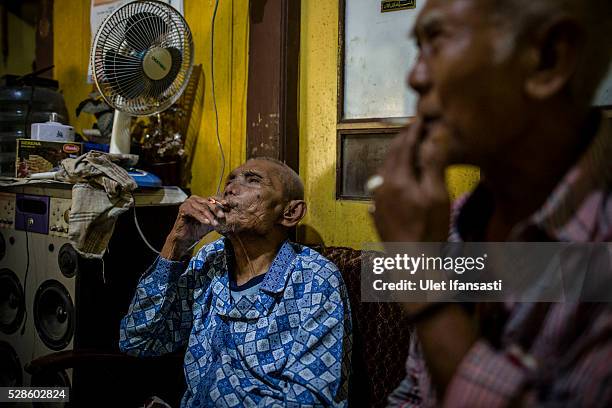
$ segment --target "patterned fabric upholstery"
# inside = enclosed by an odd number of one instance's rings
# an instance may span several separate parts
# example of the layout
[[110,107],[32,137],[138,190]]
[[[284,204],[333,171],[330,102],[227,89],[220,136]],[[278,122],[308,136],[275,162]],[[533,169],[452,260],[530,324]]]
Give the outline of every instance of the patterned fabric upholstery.
[[[405,376],[405,364],[411,332],[407,317],[398,303],[361,303],[361,293],[360,284],[362,252],[351,248],[310,246],[336,264],[341,272],[347,287],[353,315],[353,337],[352,374],[350,378],[349,393],[349,407],[384,407],[387,403],[387,397],[399,384]],[[374,253],[363,252],[363,256],[375,256]]]

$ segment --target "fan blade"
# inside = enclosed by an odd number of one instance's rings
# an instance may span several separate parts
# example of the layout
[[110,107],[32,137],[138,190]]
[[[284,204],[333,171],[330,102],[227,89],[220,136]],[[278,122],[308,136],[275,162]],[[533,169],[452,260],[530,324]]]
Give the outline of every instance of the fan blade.
[[170,69],[167,75],[163,78],[159,80],[151,80],[150,85],[147,89],[146,94],[151,97],[157,97],[162,94],[168,90],[175,80],[177,76],[180,71],[183,60],[181,51],[174,47],[169,47],[165,49],[170,53],[172,61]]
[[141,59],[137,57],[123,55],[113,50],[108,50],[104,55],[103,66],[104,72],[109,84],[114,91],[121,96],[127,99],[135,98],[141,95],[144,91],[142,63]]
[[125,37],[128,44],[131,47],[135,50],[140,52],[145,51],[155,43],[157,39],[164,35],[168,31],[168,27],[164,19],[150,12],[140,12],[129,17],[126,24]]

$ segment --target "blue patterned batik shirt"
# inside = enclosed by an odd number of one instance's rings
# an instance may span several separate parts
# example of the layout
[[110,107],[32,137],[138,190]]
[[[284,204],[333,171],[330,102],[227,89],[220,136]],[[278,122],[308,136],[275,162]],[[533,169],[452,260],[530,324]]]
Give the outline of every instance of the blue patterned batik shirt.
[[346,406],[351,345],[351,330],[350,311],[346,289],[340,273],[334,264],[310,248],[285,241],[278,252],[257,293],[244,295],[236,303],[232,298],[229,287],[233,258],[231,243],[224,238],[205,246],[187,265],[159,258],[139,282],[133,301],[121,324],[120,348],[127,353],[138,356],[155,356],[180,350],[185,347],[184,370],[187,382],[187,390],[182,400],[181,407],[293,407]]

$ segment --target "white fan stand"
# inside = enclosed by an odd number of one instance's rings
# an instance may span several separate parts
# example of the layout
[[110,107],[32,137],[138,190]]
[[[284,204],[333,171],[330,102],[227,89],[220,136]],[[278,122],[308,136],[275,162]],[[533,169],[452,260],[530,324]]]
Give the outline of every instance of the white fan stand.
[[109,152],[113,154],[119,153],[120,154],[130,154],[131,136],[130,128],[131,120],[131,116],[118,110],[115,110],[112,130],[110,142]]

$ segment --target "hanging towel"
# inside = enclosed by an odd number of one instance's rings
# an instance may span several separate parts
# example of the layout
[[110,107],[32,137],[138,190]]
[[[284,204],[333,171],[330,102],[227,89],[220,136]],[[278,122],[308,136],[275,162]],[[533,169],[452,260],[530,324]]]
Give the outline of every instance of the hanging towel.
[[72,190],[72,202],[69,223],[69,236],[76,250],[83,256],[89,258],[102,258],[105,252],[113,232],[117,218],[134,204],[132,192],[137,186],[135,182],[123,168],[115,163],[130,160],[130,155],[110,154],[95,151],[91,151],[74,159],[66,159],[61,162],[61,166],[56,176],[56,180],[63,180],[74,184]]

